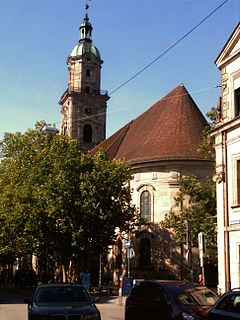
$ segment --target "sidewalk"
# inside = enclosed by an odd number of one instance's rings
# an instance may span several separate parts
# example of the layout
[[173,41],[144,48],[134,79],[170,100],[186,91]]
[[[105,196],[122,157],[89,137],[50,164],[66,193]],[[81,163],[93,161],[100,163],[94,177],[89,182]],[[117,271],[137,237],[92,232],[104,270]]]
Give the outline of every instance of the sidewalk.
[[98,302],[95,303],[98,304],[116,304],[121,306],[125,306],[126,296],[103,296],[103,298],[102,296]]
[[26,320],[28,319],[27,312],[27,305],[25,304],[0,304],[0,320]]
[[121,297],[117,296],[103,296],[105,297],[101,297],[100,301],[95,303],[96,304],[100,311],[102,320],[124,320],[124,314],[126,297],[124,296]]

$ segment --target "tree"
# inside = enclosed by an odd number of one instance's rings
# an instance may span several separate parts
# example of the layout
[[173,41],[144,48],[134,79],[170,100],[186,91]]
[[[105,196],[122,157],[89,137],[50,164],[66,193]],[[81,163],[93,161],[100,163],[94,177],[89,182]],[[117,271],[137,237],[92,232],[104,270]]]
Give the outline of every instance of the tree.
[[215,160],[215,146],[214,148],[215,139],[214,137],[209,135],[210,130],[214,128],[216,123],[217,109],[214,107],[212,107],[210,111],[207,113],[207,117],[211,120],[210,121],[203,131],[203,138],[201,142],[200,143],[198,150],[199,154],[200,154],[206,159],[210,159]]
[[104,153],[100,152],[93,156],[80,152],[77,142],[67,137],[54,134],[47,135],[41,130],[45,122],[38,122],[35,130],[29,130],[25,133],[5,134],[4,138],[1,143],[0,184],[0,253],[11,253],[17,255],[34,253],[42,260],[46,259],[59,262],[67,271],[74,261],[76,272],[88,270],[90,257],[95,253],[104,250],[115,241],[115,232],[116,226],[122,231],[128,231],[136,217],[135,207],[131,205],[131,196],[129,184],[131,177],[129,165],[121,161],[108,159]]
[[207,244],[210,247],[216,247],[216,236],[214,219],[216,215],[216,204],[215,185],[210,177],[201,181],[195,176],[180,177],[179,186],[180,184],[179,192],[175,200],[176,206],[180,206],[180,214],[177,215],[172,209],[166,216],[165,219],[162,223],[162,226],[166,228],[173,228],[177,242],[182,245],[186,243],[186,224],[188,220],[191,224],[191,238],[193,246],[198,246],[198,233],[202,231],[205,235]]
[[[181,177],[179,181],[179,191],[175,201],[176,206],[180,206],[180,214],[176,214],[172,209],[165,217],[165,219],[161,225],[166,228],[171,228],[174,230],[177,241],[182,245],[186,243],[186,223],[191,222],[191,230],[192,242],[195,247],[198,243],[198,232],[204,232],[208,247],[216,247],[216,232],[215,228],[216,206],[216,187],[211,177],[207,177],[203,181],[194,176],[189,176],[187,177]],[[203,138],[199,146],[198,151],[205,159],[214,160],[215,158],[214,138],[209,135],[209,131],[215,126],[216,120],[216,108],[213,107],[210,112],[207,113],[207,117],[211,120],[203,131]]]

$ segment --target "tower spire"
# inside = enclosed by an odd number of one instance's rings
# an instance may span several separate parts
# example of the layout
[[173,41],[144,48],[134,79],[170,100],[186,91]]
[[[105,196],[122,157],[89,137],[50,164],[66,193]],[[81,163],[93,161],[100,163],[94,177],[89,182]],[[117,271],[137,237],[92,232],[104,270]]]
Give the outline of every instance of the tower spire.
[[109,98],[107,91],[101,90],[101,66],[103,62],[99,51],[93,43],[91,38],[93,29],[88,17],[88,0],[84,0],[85,6],[84,17],[79,29],[80,31],[80,40],[74,47],[67,59],[68,71],[68,88],[62,96],[59,102],[61,106],[61,134],[66,135],[78,140],[82,151],[86,152],[92,149],[99,143],[105,139],[106,135],[106,116],[107,102]]
[[88,11],[89,8],[88,1],[86,1],[85,8],[85,16],[81,24],[79,29],[80,31],[80,38],[79,42],[92,42],[92,31],[93,29],[91,23],[89,22]]

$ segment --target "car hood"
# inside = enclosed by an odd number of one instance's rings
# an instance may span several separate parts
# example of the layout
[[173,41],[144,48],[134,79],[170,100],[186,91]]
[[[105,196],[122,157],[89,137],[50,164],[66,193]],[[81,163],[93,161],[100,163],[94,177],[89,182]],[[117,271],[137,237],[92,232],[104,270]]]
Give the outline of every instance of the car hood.
[[48,303],[44,302],[40,302],[38,303],[33,303],[32,307],[30,309],[32,313],[43,313],[52,314],[57,313],[61,314],[62,313],[66,314],[71,313],[71,314],[78,313],[96,313],[97,308],[96,307],[92,302],[81,303],[77,302],[76,303],[60,302],[50,302]]

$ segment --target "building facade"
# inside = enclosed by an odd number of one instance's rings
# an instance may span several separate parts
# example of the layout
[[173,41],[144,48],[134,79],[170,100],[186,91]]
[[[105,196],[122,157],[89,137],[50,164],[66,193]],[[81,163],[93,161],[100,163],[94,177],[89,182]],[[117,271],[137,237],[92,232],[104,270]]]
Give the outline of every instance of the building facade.
[[[212,175],[213,165],[212,161],[203,158],[197,151],[202,138],[202,132],[208,123],[182,83],[138,117],[126,125],[100,144],[92,152],[102,148],[110,158],[123,159],[131,163],[132,181],[131,179],[132,200],[147,223],[139,228],[134,235],[127,235],[131,243],[130,257],[123,254],[124,263],[126,274],[130,273],[133,278],[144,278],[148,277],[181,279],[186,278],[189,271],[187,248],[180,248],[174,240],[171,232],[162,229],[160,224],[171,209],[178,213],[181,209],[175,206],[174,198],[177,194],[179,189],[179,177],[193,175],[201,179]],[[118,243],[117,247],[113,249],[112,257],[118,257],[126,245],[124,241]],[[195,250],[194,268],[195,276],[199,272],[198,253]]]
[[79,42],[73,49],[67,59],[68,71],[68,87],[62,96],[59,102],[61,106],[61,134],[66,135],[77,140],[80,144],[81,150],[85,152],[90,150],[106,138],[106,115],[107,101],[109,98],[107,91],[101,91],[101,66],[103,62],[99,51],[92,41],[92,31],[93,29],[88,17],[88,5],[85,6],[86,14],[80,26],[80,38]]
[[219,270],[218,277],[218,290],[222,293],[233,288],[240,287],[240,23],[236,28],[221,51],[215,62],[221,73],[222,96],[219,98],[218,107],[218,113],[216,126],[212,133],[215,138],[216,162],[216,173],[215,177],[217,184],[217,214],[218,236],[218,266]]

